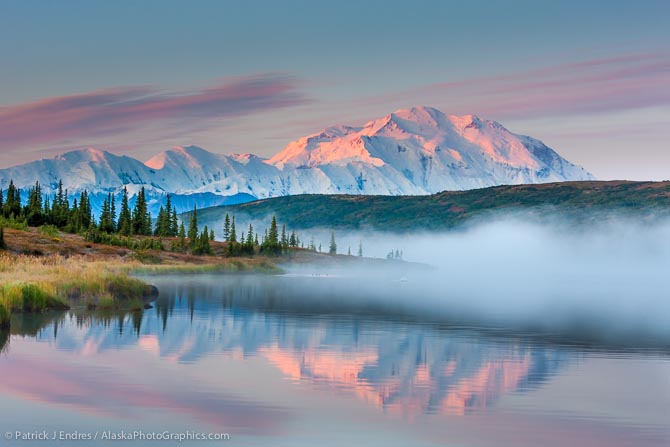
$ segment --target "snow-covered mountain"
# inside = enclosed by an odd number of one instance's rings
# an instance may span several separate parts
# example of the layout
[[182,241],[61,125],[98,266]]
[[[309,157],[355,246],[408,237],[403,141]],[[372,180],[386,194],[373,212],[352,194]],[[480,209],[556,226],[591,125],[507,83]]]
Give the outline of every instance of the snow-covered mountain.
[[142,186],[146,187],[156,209],[161,197],[168,192],[174,194],[180,210],[187,210],[196,203],[201,207],[285,195],[308,193],[406,195],[430,194],[445,190],[460,190],[499,185],[594,179],[589,172],[569,162],[538,140],[512,133],[497,122],[480,119],[474,115],[452,116],[430,107],[417,107],[398,111],[359,127],[336,126],[293,142],[269,160],[250,154],[219,155],[195,146],[178,147],[159,154],[144,163],[132,158],[90,148],[66,153],[57,157],[0,170],[0,187],[5,189],[11,178],[19,188],[25,189],[39,180],[46,193],[54,192],[60,178],[71,194],[87,189],[93,193],[94,201],[110,192],[118,195],[125,184],[133,195]]
[[[430,107],[417,107],[412,109],[400,110],[358,128],[341,126],[328,128],[324,132],[306,137],[289,144],[284,150],[268,161],[283,170],[302,169],[307,172],[315,170],[325,174],[331,182],[325,185],[329,192],[344,192],[356,194],[427,194],[447,190],[462,190],[506,184],[538,183],[558,181],[594,179],[590,173],[564,159],[540,141],[529,137],[513,134],[497,122],[484,120],[472,115],[450,116]],[[295,176],[305,180],[309,174]]]

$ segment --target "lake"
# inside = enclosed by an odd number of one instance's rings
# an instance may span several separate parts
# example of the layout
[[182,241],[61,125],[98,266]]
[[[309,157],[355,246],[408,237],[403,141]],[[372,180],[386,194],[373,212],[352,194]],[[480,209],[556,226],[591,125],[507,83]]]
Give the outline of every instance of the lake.
[[[147,278],[160,289],[160,298],[144,313],[107,314],[80,312],[13,316],[11,335],[0,337],[0,430],[4,435],[2,445],[136,445],[339,446],[670,446],[670,356],[665,345],[592,343],[557,334],[478,325],[473,322],[405,312],[358,300],[352,292],[345,296],[341,285],[352,290],[366,288],[347,277],[307,274],[271,276],[229,274]],[[389,290],[400,290],[410,303],[414,299],[411,278],[388,283]],[[150,441],[152,436],[191,436],[185,441]],[[13,438],[45,434],[51,441],[40,442]],[[194,440],[195,434],[219,437],[215,440]],[[135,432],[136,440],[111,440]]]

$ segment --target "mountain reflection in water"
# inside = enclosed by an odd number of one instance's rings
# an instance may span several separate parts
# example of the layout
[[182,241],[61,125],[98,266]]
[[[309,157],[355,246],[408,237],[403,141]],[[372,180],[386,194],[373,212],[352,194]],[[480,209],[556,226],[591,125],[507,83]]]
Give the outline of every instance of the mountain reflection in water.
[[464,414],[485,408],[503,394],[525,390],[539,385],[575,356],[563,350],[507,338],[503,341],[469,336],[467,332],[437,328],[433,325],[377,320],[367,317],[347,317],[339,315],[291,315],[279,304],[272,284],[246,276],[211,282],[158,279],[161,295],[154,308],[142,313],[106,317],[66,314],[56,319],[36,334],[38,340],[55,344],[60,349],[86,356],[135,345],[166,360],[177,362],[196,363],[213,354],[221,353],[240,358],[260,357],[278,369],[287,379],[303,385],[310,385],[349,393],[385,411],[407,415],[426,413]]
[[440,445],[450,442],[465,445],[618,445],[623,446],[662,445],[670,436],[664,415],[670,408],[667,389],[660,380],[670,368],[666,355],[593,350],[570,344],[558,344],[509,330],[494,332],[437,323],[356,302],[357,297],[316,292],[308,278],[243,275],[192,275],[148,278],[162,293],[152,309],[134,313],[105,314],[76,311],[58,314],[13,315],[10,337],[0,337],[0,373],[0,418],[5,418],[9,429],[30,429],[35,411],[50,415],[41,418],[46,429],[131,428],[226,430],[242,445],[313,445],[318,444],[341,445],[354,439],[370,445]]

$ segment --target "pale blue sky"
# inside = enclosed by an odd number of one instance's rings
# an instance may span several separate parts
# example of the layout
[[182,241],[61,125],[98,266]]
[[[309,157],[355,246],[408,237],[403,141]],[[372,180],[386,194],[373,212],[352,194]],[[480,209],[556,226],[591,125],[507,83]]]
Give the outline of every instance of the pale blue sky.
[[[84,146],[95,146],[146,158],[173,145],[196,144],[217,152],[254,152],[268,157],[292,140],[335,123],[358,124],[400,108],[421,104],[431,105],[452,113],[472,113],[503,122],[510,130],[538,137],[572,161],[583,165],[601,178],[670,179],[670,158],[667,142],[670,138],[670,2],[662,1],[409,1],[112,1],[65,1],[0,0],[0,167]],[[114,97],[110,111],[109,88],[121,97]]]

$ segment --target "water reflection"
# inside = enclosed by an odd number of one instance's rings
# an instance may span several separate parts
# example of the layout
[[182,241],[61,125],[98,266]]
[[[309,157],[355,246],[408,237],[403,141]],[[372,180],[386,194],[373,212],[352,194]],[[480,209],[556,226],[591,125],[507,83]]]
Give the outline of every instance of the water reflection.
[[[80,356],[94,356],[109,350],[136,347],[165,361],[181,363],[198,363],[211,356],[224,354],[236,358],[260,358],[281,372],[286,379],[304,387],[315,387],[354,396],[386,412],[412,417],[422,414],[462,415],[485,409],[507,393],[521,392],[540,385],[568,363],[576,360],[576,354],[548,345],[532,343],[520,338],[489,339],[460,330],[452,330],[429,325],[357,316],[310,314],[312,309],[305,300],[292,298],[273,280],[241,276],[211,281],[181,279],[177,280],[157,279],[162,296],[148,312],[106,316],[70,313],[44,320],[18,323],[13,326],[43,342],[54,343],[58,349],[75,352]],[[159,396],[145,395],[134,389],[125,399],[127,404],[152,403]],[[77,378],[76,371],[49,371],[60,380],[58,389],[72,389],[66,378]],[[106,399],[118,399],[124,394],[108,385]],[[192,402],[198,396],[174,395],[174,402]],[[62,394],[45,398],[55,402],[63,399]],[[54,387],[48,387],[41,391],[47,395]],[[89,392],[82,390],[77,395],[85,396]]]
[[7,348],[8,350],[8,344],[10,335],[9,330],[4,329],[0,329],[0,354],[2,354]]
[[13,316],[10,336],[0,334],[0,409],[0,420],[5,428],[33,430],[35,423],[51,430],[143,429],[222,430],[232,432],[236,445],[445,445],[598,445],[617,446],[667,445],[670,435],[666,414],[670,411],[669,364],[666,354],[650,355],[618,351],[595,351],[572,345],[555,344],[511,332],[484,333],[466,328],[412,320],[398,313],[356,301],[356,294],[343,296],[323,286],[316,294],[312,281],[288,278],[225,275],[150,278],[162,293],[154,308],[138,313],[105,314],[82,312]]

